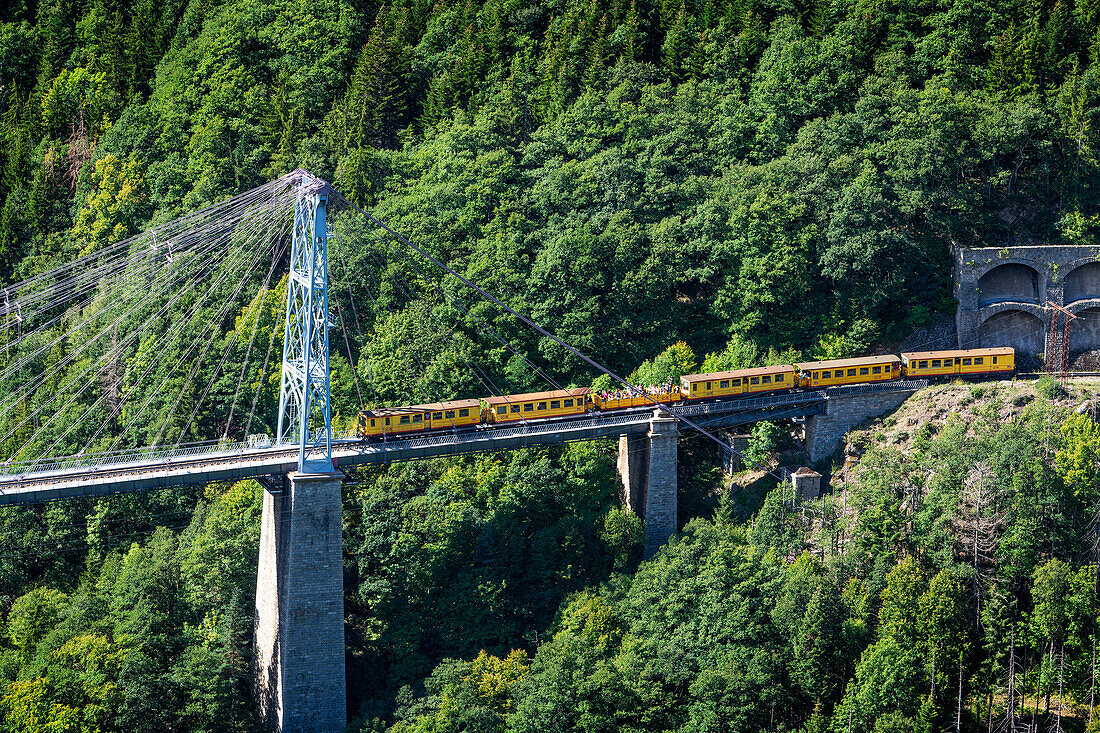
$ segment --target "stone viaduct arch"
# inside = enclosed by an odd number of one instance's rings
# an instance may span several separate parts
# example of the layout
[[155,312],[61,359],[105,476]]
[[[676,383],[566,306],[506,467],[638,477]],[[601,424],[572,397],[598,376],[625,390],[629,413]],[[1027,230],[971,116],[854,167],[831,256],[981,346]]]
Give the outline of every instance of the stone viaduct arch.
[[1100,348],[1100,246],[1047,246],[1025,245],[1008,247],[954,248],[955,269],[954,288],[959,305],[956,318],[960,348],[973,348],[981,346],[1012,346],[1024,353],[1036,355],[1044,351],[1046,334],[1050,325],[1048,300],[1064,307],[1079,316],[1069,330],[1071,353]]

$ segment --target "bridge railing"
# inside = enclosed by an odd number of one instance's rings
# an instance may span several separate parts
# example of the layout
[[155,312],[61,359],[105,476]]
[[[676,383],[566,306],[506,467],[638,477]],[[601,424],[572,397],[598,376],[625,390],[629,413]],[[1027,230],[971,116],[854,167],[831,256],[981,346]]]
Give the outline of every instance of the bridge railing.
[[[94,468],[102,465],[162,461],[177,458],[205,455],[242,453],[278,449],[285,449],[289,446],[272,443],[266,446],[259,446],[249,441],[230,442],[226,441],[209,441],[168,447],[147,447],[111,452],[38,459],[0,463],[0,476],[22,475],[28,473],[45,473],[83,468]],[[355,437],[355,429],[334,431],[333,441],[344,441]]]
[[[271,443],[261,447],[250,441],[231,442],[210,441],[201,443],[167,447],[150,447],[103,453],[0,463],[0,476],[18,476],[31,473],[40,474],[123,464],[165,462],[174,459],[251,453],[258,457],[268,453],[285,451],[294,447],[291,443]],[[466,443],[570,431],[578,431],[648,422],[654,409],[647,407],[633,410],[629,413],[608,415],[596,413],[577,419],[567,419],[548,422],[524,422],[515,426],[405,438],[396,438],[365,444],[357,449],[358,453],[423,448],[458,442]],[[838,396],[859,393],[918,389],[928,385],[924,379],[847,387],[832,388],[827,391],[799,392],[695,404],[676,404],[670,410],[675,414],[687,417],[699,417],[824,401],[831,395]],[[334,431],[333,440],[335,449],[347,448],[349,444],[359,444],[355,429]]]

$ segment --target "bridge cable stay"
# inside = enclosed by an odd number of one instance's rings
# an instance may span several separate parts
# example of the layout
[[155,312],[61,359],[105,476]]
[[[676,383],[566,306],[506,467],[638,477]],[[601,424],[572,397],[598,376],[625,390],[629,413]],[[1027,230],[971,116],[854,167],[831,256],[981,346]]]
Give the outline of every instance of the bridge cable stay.
[[[481,330],[523,362],[527,369],[556,390],[562,390],[563,386],[537,365],[522,351],[517,348],[486,320],[468,312],[467,316],[472,318],[472,324]],[[377,236],[368,231],[368,235],[382,246],[389,257],[393,252],[413,270],[424,274],[421,266],[412,259],[406,248],[391,248],[392,238],[388,240]],[[486,388],[494,395],[503,394],[485,371],[474,360],[466,359],[467,364]],[[426,278],[440,297],[457,311],[464,310],[464,304],[460,303],[432,278]],[[413,294],[413,289],[405,278],[398,275],[398,285],[403,284],[403,289],[413,299],[421,297]],[[379,271],[386,269],[379,261],[376,255],[368,250],[367,254],[374,262]],[[447,336],[451,334],[457,329],[457,322],[453,322],[449,325],[443,324]],[[427,316],[429,321],[438,318],[430,309]],[[413,353],[415,358],[423,371],[425,367]]]
[[[202,295],[196,305],[190,309],[190,313],[187,319],[181,322],[175,322],[170,330],[179,333],[197,318],[199,311],[199,307],[216,292],[218,287],[230,276],[240,276],[236,268],[247,266],[250,272],[254,267],[257,261],[246,240],[244,245],[239,248],[239,253],[232,266],[224,269]],[[232,297],[223,302],[217,317],[203,327],[203,334],[208,329],[212,329],[211,340],[218,335],[217,325],[224,317],[234,301]],[[99,398],[93,404],[89,406],[79,420],[72,422],[67,430],[58,439],[55,444],[72,432],[93,410],[104,402],[105,394],[101,394]],[[188,358],[198,342],[193,341],[181,359],[176,361],[171,372],[165,378],[161,385],[161,389],[181,363]],[[95,434],[85,443],[85,451],[108,424],[109,420],[101,423]],[[113,419],[126,403],[124,395],[112,412],[109,419]],[[116,447],[126,433],[125,429],[116,436],[111,448]],[[241,278],[235,296],[247,281],[247,271]],[[146,368],[146,374],[157,364],[153,359]],[[144,409],[131,421],[131,425],[139,420],[144,413]],[[195,364],[191,377],[201,364],[202,357]],[[181,393],[186,390],[189,384],[190,378],[181,388]],[[171,418],[174,408],[169,413],[161,427]],[[150,400],[161,391],[159,387],[154,393],[150,395]],[[160,440],[160,431],[154,442],[154,446]],[[47,450],[47,456],[51,452],[54,446]]]
[[[393,285],[408,298],[405,308],[414,303],[423,303],[425,318],[429,325],[435,324],[440,329],[435,332],[425,332],[434,344],[440,343],[448,338],[454,339],[458,323],[442,323],[422,295],[418,294],[413,286],[398,272],[394,272]],[[506,393],[495,383],[487,372],[463,350],[461,350],[463,360],[488,392],[496,396]],[[367,250],[365,255],[374,264],[365,268],[380,296],[371,296],[377,307],[383,290],[383,282],[374,276],[374,271],[383,272],[388,269],[375,252]],[[347,274],[346,259],[343,248],[339,248],[347,285],[349,300],[354,309],[355,303]],[[384,247],[386,256],[392,255],[390,243],[368,232],[368,236]],[[427,280],[442,297],[453,305],[453,300],[431,279]],[[411,355],[422,373],[426,373],[427,367],[414,350]],[[404,261],[415,267],[415,263],[403,252],[396,250],[398,256]],[[378,398],[371,373],[371,388],[376,403]],[[359,338],[363,341],[362,331],[359,327]],[[422,399],[430,399],[427,395]],[[486,325],[486,330],[492,330]]]
[[[260,262],[267,258],[277,246],[283,231],[277,231],[272,237],[272,230],[261,230],[263,235],[261,239],[266,243],[259,251],[251,251],[251,256],[243,277],[228,299],[223,303],[216,317],[209,322],[210,336],[206,339],[202,353],[195,362],[192,371],[177,397],[176,403],[169,413],[169,418],[174,414],[182,395],[193,380],[213,343],[220,334],[218,324],[227,317],[237,298],[243,292],[248,276],[256,269]],[[227,346],[222,359],[212,373],[211,380],[215,379],[222,367],[229,350],[234,346],[239,335],[238,330],[234,329],[232,338]],[[206,390],[195,403],[195,411],[200,407],[206,395]],[[181,430],[180,437],[176,442],[177,446],[188,428],[190,421]],[[255,297],[249,302],[249,312],[253,303],[263,290],[262,284]],[[222,275],[222,279],[230,273],[226,271]]]
[[[88,315],[82,321],[26,355],[18,363],[8,365],[0,374],[0,381],[10,376],[12,371],[57,345],[72,332],[77,331],[89,325],[99,316],[131,304],[126,297],[119,297],[119,293],[112,291],[103,308]],[[151,268],[158,266],[157,262],[144,257],[137,270],[127,273],[127,279],[122,285],[128,289],[122,295],[129,295],[135,288],[153,291],[149,282],[143,280]],[[193,249],[194,256],[202,257],[212,254],[212,250],[224,239],[224,231],[220,238],[211,237],[212,232],[198,230],[191,235],[197,241],[205,241],[205,246]],[[156,287],[162,290],[176,279],[191,274],[186,271],[169,271],[169,278],[155,281]],[[34,330],[24,331],[23,340],[27,340],[45,330],[58,320],[57,315]],[[70,300],[84,293],[74,290],[70,294]],[[8,291],[17,291],[21,284],[8,287]],[[49,302],[48,306],[59,305],[58,300]],[[28,317],[34,314],[30,309],[25,309]],[[104,284],[100,280],[98,289],[103,290]],[[149,300],[157,293],[149,292]],[[60,316],[66,315],[63,309]],[[189,254],[186,250],[181,254]]]
[[[193,354],[207,329],[214,329],[230,313],[264,253],[281,252],[280,211],[288,214],[295,200],[297,176],[292,174],[112,245],[3,289],[0,299],[0,322],[9,325],[18,316],[26,326],[15,341],[4,331],[6,353],[16,352],[0,370],[0,443],[4,443],[47,410],[56,407],[11,456],[25,455],[61,417],[71,418],[67,410],[95,384],[111,379],[128,353],[137,358],[155,342],[157,348],[187,340],[182,336],[194,323],[203,322],[204,328],[184,353]],[[99,398],[55,437],[47,450],[35,449],[35,455],[45,459],[76,430],[88,432],[82,423],[105,402],[114,404],[108,419],[102,421],[81,452],[88,450],[153,370],[160,354],[144,353],[145,373],[116,396],[102,383]],[[10,378],[44,356],[59,350],[61,356],[35,372],[31,379],[13,384]],[[212,322],[202,321],[204,305],[215,295],[224,300]],[[242,334],[236,329],[215,371],[216,377]],[[180,434],[181,440],[213,386],[210,382]],[[44,399],[29,403],[42,385],[58,381]],[[113,451],[144,412],[144,408],[112,442]],[[187,310],[165,328],[164,319],[171,309],[184,306]],[[254,331],[240,371],[248,372]],[[170,379],[171,372],[146,402],[146,407]],[[238,376],[232,412],[244,377]],[[271,268],[260,292],[265,292],[272,273]],[[221,288],[236,285],[227,298]],[[211,337],[202,352],[204,359],[213,341]],[[20,405],[28,405],[20,414],[12,412]]]
[[[621,377],[589,357],[574,347],[509,306],[490,293],[459,273],[442,261],[398,233],[382,220],[339,195],[334,193],[347,206],[355,210],[436,266],[502,309],[506,311],[521,322],[565,349],[570,353],[626,388],[631,386]],[[667,411],[675,417],[722,447],[729,450],[752,465],[782,481],[782,477],[768,467],[743,454],[733,446],[731,441],[725,441],[669,404],[662,404],[644,392],[643,394],[655,407]]]
[[[491,325],[484,319],[468,313],[472,318],[472,324],[478,327],[524,362],[525,366],[554,388],[559,390],[563,387],[540,369],[521,351],[516,348],[509,342]],[[506,394],[495,383],[485,370],[473,360],[464,356],[464,360],[488,391],[495,396]],[[439,295],[442,300],[457,311],[461,311],[463,307],[432,278],[425,279]],[[398,284],[413,300],[422,297],[415,294],[412,287],[404,277],[397,274]],[[397,256],[415,270],[420,269],[408,253],[400,248],[393,248]],[[439,336],[439,340],[453,336],[458,326],[458,321],[440,325],[445,332]],[[388,256],[391,252],[390,243],[372,234],[369,235],[385,248]],[[438,316],[428,307],[425,315],[429,321],[438,320]],[[367,253],[377,263],[377,258],[371,253]],[[421,369],[425,368],[418,358]]]
[[[137,278],[161,267],[164,261],[171,259],[171,250],[178,256],[186,256],[232,223],[234,212],[244,207],[253,207],[270,197],[268,191],[274,184],[267,184],[255,190],[128,238],[114,245],[90,253],[21,282],[1,289],[3,304],[0,308],[0,325],[7,325],[16,319],[33,322],[42,314],[62,305],[66,306],[83,295],[101,291],[103,281],[117,275]],[[32,331],[24,328],[23,339],[36,335],[43,330],[41,325]],[[205,218],[209,220],[192,227],[195,220]],[[228,208],[226,203],[235,203],[235,208]]]
[[[241,249],[241,255],[227,268],[222,271],[203,297],[191,310],[186,322],[188,324],[197,319],[201,313],[201,307],[207,298],[216,294],[218,287],[227,280],[240,279],[239,283],[229,298],[225,299],[214,318],[208,320],[197,337],[190,342],[181,359],[177,360],[155,389],[149,393],[141,408],[135,415],[125,429],[117,435],[111,445],[110,451],[117,447],[128,430],[139,423],[146,410],[167,385],[176,371],[191,356],[209,329],[210,335],[206,338],[202,353],[194,362],[191,371],[176,394],[176,399],[162,421],[153,442],[154,447],[159,444],[183,396],[201,365],[210,346],[219,334],[218,325],[224,320],[255,266],[268,254],[273,246],[266,246],[258,253],[246,246]],[[271,237],[271,230],[261,228],[262,240],[273,245],[275,240]],[[251,228],[245,231],[245,242],[250,241],[256,230]],[[184,427],[174,444],[178,446],[182,441]],[[155,366],[151,362],[141,380]],[[237,268],[245,268],[244,273],[239,273]]]
[[[121,354],[122,350],[148,330],[159,316],[163,315],[181,297],[191,288],[184,288],[167,300],[157,312],[154,318],[148,319],[138,328],[127,333],[123,340],[86,367],[80,375],[70,381],[69,385],[84,384],[79,393],[73,396],[57,414],[63,413],[65,408],[90,386],[91,380],[81,381],[95,366],[100,366],[93,378],[101,377],[111,362]],[[39,386],[44,380],[72,362],[91,344],[107,333],[116,331],[120,319],[116,319],[115,322],[102,329],[93,339],[87,341],[45,372],[35,381],[23,389],[25,395]],[[159,297],[164,292],[162,287],[150,289],[144,298],[130,308],[123,314],[122,318],[130,316],[141,306]],[[29,417],[35,417],[40,412],[54,403],[50,400],[41,405],[37,411]],[[15,430],[27,422],[26,419],[0,440],[4,440]],[[73,427],[78,423],[72,423],[69,428]],[[64,333],[59,340],[68,335]]]

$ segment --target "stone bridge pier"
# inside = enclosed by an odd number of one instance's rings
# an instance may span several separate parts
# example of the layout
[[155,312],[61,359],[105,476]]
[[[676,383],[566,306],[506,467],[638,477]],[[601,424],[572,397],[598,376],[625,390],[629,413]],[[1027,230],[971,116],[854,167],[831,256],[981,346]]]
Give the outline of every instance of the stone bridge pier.
[[643,519],[645,529],[644,544],[644,559],[650,559],[677,530],[677,443],[679,435],[678,420],[659,408],[654,414],[648,433],[641,435],[620,435],[618,467],[626,507]]
[[960,348],[1011,346],[1023,353],[1037,355],[1044,352],[1046,335],[1050,326],[1050,310],[1046,305],[1048,301],[1064,307],[1077,316],[1069,328],[1069,353],[1100,349],[1100,246],[1049,246],[1027,245],[1008,247],[954,248],[955,269],[954,288],[958,306],[956,321]]
[[918,388],[896,391],[830,395],[826,407],[826,414],[807,416],[805,424],[805,447],[808,463],[813,464],[828,458],[838,449],[846,434],[866,421],[879,417],[896,409],[910,397]]
[[342,472],[321,474],[289,473],[283,492],[264,491],[254,627],[254,696],[263,722],[269,730],[281,732],[338,733],[346,726],[346,697],[343,586],[341,482]]

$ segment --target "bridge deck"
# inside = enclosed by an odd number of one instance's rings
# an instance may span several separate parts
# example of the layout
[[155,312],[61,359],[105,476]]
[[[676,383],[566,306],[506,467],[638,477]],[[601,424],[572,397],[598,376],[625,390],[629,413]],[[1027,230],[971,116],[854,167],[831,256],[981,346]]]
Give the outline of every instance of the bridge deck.
[[[207,451],[188,449],[146,457],[148,451],[108,457],[76,457],[57,462],[0,466],[0,504],[12,504],[228,481],[293,472],[297,466],[298,447],[286,445],[262,448],[239,447],[228,451],[212,445]],[[653,411],[650,407],[629,411],[495,428],[483,428],[469,432],[426,436],[367,444],[350,437],[333,442],[333,460],[338,468],[491,451],[511,450],[525,447],[608,438],[647,432]],[[830,395],[835,396],[872,391],[915,391],[927,382],[895,382],[861,387],[805,392],[677,407],[676,412],[703,427],[726,427],[765,420],[823,414]]]

